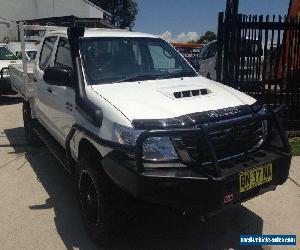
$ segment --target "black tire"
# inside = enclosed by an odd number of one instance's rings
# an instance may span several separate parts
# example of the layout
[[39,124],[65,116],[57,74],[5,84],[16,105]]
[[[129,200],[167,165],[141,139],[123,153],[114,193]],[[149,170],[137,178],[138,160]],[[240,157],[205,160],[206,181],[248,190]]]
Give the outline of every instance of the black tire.
[[211,80],[211,76],[210,73],[208,73],[206,78]]
[[93,157],[86,157],[89,161],[84,158],[79,159],[77,164],[78,168],[77,180],[80,211],[85,227],[92,240],[102,245],[109,245],[120,230],[128,217],[122,212],[129,211],[129,204],[130,200],[128,196],[119,189],[110,179],[99,164],[100,160]]
[[42,142],[33,129],[34,127],[34,122],[36,122],[32,119],[31,112],[30,103],[25,101],[23,103],[22,114],[23,112],[23,119],[24,125],[25,135],[27,142],[30,146],[38,146],[42,144]]

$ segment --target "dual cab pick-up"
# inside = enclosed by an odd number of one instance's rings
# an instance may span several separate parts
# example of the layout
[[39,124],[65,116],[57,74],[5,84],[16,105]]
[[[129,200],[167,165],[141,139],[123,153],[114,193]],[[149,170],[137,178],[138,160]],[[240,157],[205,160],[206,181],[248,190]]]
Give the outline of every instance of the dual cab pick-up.
[[123,192],[142,200],[166,205],[185,210],[197,210],[199,214],[207,216],[271,190],[285,182],[288,176],[291,158],[290,148],[282,124],[283,106],[273,111],[257,104],[255,99],[234,89],[199,76],[183,57],[167,42],[153,35],[118,30],[72,28],[47,33],[41,43],[36,66],[26,74],[22,73],[21,67],[11,66],[13,85],[24,97],[23,112],[25,133],[29,144],[35,145],[43,141],[50,149],[68,171],[76,177],[82,218],[89,233],[93,239],[106,240],[114,231],[117,220],[127,208],[123,206]]

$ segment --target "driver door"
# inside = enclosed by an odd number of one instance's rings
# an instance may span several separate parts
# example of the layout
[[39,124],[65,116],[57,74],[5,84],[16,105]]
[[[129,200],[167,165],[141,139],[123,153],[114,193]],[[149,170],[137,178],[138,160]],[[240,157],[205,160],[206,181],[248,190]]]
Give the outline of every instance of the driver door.
[[35,108],[36,114],[38,118],[41,123],[52,135],[56,137],[56,132],[53,123],[51,119],[52,115],[51,112],[52,112],[50,108],[53,102],[55,101],[51,92],[51,86],[46,83],[43,78],[45,69],[48,67],[52,66],[55,47],[57,43],[57,36],[49,36],[44,39],[40,54],[35,73],[35,78],[34,80],[37,84],[37,96],[35,99]]
[[62,67],[72,71],[71,55],[68,42],[66,38],[62,37],[59,38],[47,37],[44,42],[41,54],[37,75],[38,94],[37,103],[39,120],[55,138],[64,147],[65,139],[74,121],[75,97],[74,89],[70,83],[66,83],[65,86],[61,86],[51,85],[44,81],[43,77],[45,69],[48,67]]
[[[64,146],[66,138],[71,128],[75,122],[75,93],[74,88],[71,82],[66,82],[64,86],[58,86],[52,85],[52,97],[54,101],[49,108],[51,111],[51,119],[53,123],[59,137],[60,142]],[[71,53],[69,44],[68,39],[64,37],[60,37],[58,42],[57,49],[55,54],[54,63],[54,67],[58,67],[63,68],[70,72],[73,70]]]

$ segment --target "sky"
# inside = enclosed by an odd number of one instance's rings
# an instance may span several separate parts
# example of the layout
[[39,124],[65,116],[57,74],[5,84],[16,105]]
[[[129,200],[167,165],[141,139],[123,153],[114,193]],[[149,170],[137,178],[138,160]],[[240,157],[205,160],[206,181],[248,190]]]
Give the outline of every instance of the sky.
[[[208,30],[216,32],[217,30],[217,22],[218,12],[225,10],[226,0],[142,0],[137,0],[139,11],[135,24],[134,31],[145,32],[160,35],[169,40],[184,42],[191,40],[196,40],[199,36],[203,34]],[[289,2],[291,0],[240,0],[239,13],[245,14],[270,15],[283,15],[287,14]]]

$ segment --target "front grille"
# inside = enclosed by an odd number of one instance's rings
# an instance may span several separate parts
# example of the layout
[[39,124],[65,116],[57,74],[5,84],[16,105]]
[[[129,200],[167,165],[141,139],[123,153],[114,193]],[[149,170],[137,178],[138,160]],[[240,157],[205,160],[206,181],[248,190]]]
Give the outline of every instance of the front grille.
[[[262,122],[252,122],[242,125],[236,125],[231,127],[210,131],[209,134],[215,151],[217,156],[218,160],[223,160],[229,158],[248,152],[257,148],[263,137],[263,126]],[[201,137],[183,136],[181,139],[184,147],[194,161],[199,161],[203,164],[207,164],[213,162],[212,156],[205,141],[201,135]]]

